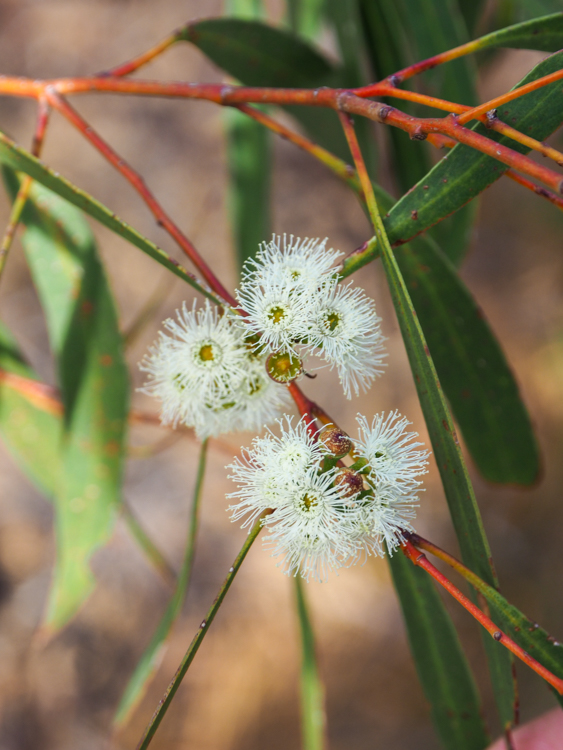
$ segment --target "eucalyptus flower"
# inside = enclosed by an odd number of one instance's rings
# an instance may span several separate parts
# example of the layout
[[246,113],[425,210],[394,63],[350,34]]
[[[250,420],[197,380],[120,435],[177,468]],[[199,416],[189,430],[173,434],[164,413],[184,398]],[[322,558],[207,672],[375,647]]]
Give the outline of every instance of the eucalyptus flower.
[[[408,422],[393,411],[387,418],[377,414],[371,431],[364,417],[360,417],[360,440],[356,442],[356,461],[351,467],[335,466],[338,455],[327,448],[327,441],[318,440],[318,434],[311,434],[304,420],[293,426],[291,417],[279,422],[282,434],[278,437],[271,432],[254,439],[252,446],[230,465],[231,477],[238,485],[238,489],[227,496],[236,502],[229,508],[232,521],[243,521],[243,527],[252,526],[268,508],[271,512],[261,519],[265,530],[264,543],[281,562],[286,573],[324,581],[330,572],[365,560],[370,555],[383,556],[387,550],[391,554],[404,540],[404,531],[413,531],[411,523],[418,505],[419,475],[424,473],[428,452],[417,449],[420,444],[410,442],[417,433],[404,433]],[[387,474],[382,469],[382,446],[385,450]],[[374,471],[370,459],[380,463],[379,472]]]
[[365,417],[358,415],[359,437],[355,444],[358,455],[364,458],[370,468],[370,475],[375,482],[415,487],[420,484],[419,477],[427,472],[429,452],[421,449],[422,443],[415,441],[419,433],[406,431],[411,422],[396,411],[386,415],[382,413],[374,416],[370,427]]
[[184,304],[177,314],[177,320],[169,319],[163,323],[167,333],[160,332],[157,340],[140,364],[140,369],[148,374],[147,382],[141,390],[159,399],[161,403],[161,422],[175,426],[182,424],[194,428],[200,439],[235,430],[250,429],[259,430],[289,407],[289,399],[286,389],[269,380],[265,371],[265,355],[258,354],[247,340],[247,330],[240,324],[240,316],[228,308],[221,314],[206,301],[205,306],[198,310],[195,303],[190,311]]
[[315,347],[319,349],[318,354],[338,370],[340,380],[346,397],[350,399],[352,389],[357,396],[360,390],[366,391],[378,375],[382,374],[386,355],[383,343],[385,341],[380,328],[381,319],[377,316],[374,303],[361,289],[342,284],[336,285],[329,284],[318,292],[314,313],[305,323],[302,337],[307,340],[309,349]]

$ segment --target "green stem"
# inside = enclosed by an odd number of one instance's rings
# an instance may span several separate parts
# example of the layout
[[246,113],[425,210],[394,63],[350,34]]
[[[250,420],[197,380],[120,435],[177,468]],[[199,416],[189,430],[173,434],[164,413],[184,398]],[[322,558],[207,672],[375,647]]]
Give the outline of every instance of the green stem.
[[143,528],[127,503],[123,501],[122,506],[122,514],[125,521],[130,532],[145,554],[147,558],[169,586],[173,586],[176,580],[176,574],[166,559],[147,534]]
[[206,463],[208,442],[206,439],[201,446],[193,499],[189,522],[187,538],[183,562],[179,573],[175,591],[151,640],[136,668],[129,682],[114,718],[114,725],[119,726],[124,725],[141,698],[149,682],[155,671],[161,652],[161,648],[181,611],[184,600],[189,587],[199,523],[199,514]]
[[136,750],[146,750],[155,734],[195,656],[205,636],[250,548],[261,530],[263,518],[272,511],[266,510],[258,520],[247,537],[244,544],[236,558],[204,620],[201,624],[165,693],[151,719],[138,745]]
[[302,657],[300,683],[301,693],[301,710],[302,744],[303,750],[323,750],[326,727],[326,718],[324,704],[324,688],[319,674],[316,656],[314,634],[305,597],[302,578],[297,574],[294,579],[301,640]]

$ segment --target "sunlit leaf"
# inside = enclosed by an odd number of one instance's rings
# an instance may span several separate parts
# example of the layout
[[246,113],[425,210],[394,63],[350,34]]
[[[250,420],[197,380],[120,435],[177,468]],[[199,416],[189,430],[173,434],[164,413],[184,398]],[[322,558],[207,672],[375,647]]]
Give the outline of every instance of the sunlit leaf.
[[[64,412],[61,452],[61,474],[55,491],[57,555],[46,620],[47,627],[56,630],[65,624],[89,595],[95,583],[89,564],[93,553],[108,541],[113,529],[119,499],[128,404],[128,379],[115,307],[90,229],[80,212],[48,190],[34,184],[22,217],[25,229],[22,239],[30,269],[45,312],[51,346],[56,357]],[[13,195],[17,187],[17,180],[4,168]]]
[[[62,426],[60,418],[34,405],[20,392],[0,382],[0,433],[11,454],[22,470],[46,496],[53,498],[60,479],[60,451],[62,432]],[[0,369],[27,378],[35,379],[36,375],[25,362],[14,339],[6,327],[0,324]]]

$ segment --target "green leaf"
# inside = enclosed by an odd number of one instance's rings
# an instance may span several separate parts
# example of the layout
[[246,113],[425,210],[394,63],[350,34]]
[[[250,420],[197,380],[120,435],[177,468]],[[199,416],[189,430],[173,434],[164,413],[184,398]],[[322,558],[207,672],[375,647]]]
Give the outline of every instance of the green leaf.
[[317,38],[321,24],[325,0],[287,0],[287,16],[288,24],[292,32],[304,38],[313,41]]
[[[563,45],[563,12],[558,12],[503,28],[481,37],[475,41],[476,49],[479,50],[494,47],[501,47],[531,49],[549,52],[557,52]],[[468,4],[473,4],[473,0],[466,0]]]
[[[407,194],[396,203],[384,221],[391,244],[403,243],[432,226],[463,206],[500,177],[508,167],[494,159],[470,147],[458,144]],[[499,118],[525,133],[541,141],[557,129],[563,121],[563,98],[561,94],[561,82],[556,82],[499,107]],[[563,51],[551,56],[539,63],[517,86],[527,83],[561,68],[563,61]],[[521,153],[527,153],[529,149],[518,143],[487,129],[479,123],[472,129]]]
[[[325,0],[325,11],[337,37],[340,54],[342,60],[341,85],[346,88],[355,88],[369,84],[369,78],[367,68],[367,52],[361,28],[361,20],[359,4],[359,0]],[[377,161],[377,150],[374,134],[374,124],[364,118],[357,118],[355,122],[356,132],[370,176],[375,176]]]
[[191,511],[184,558],[177,582],[175,591],[151,640],[136,667],[133,674],[128,683],[115,715],[114,720],[114,726],[120,727],[125,725],[144,694],[161,660],[165,643],[180,612],[189,586],[194,555],[199,521],[199,510],[206,464],[208,443],[206,439],[201,446]]
[[[323,86],[340,86],[342,72],[307,42],[285,29],[275,28],[261,22],[231,18],[220,18],[195,22],[187,26],[182,37],[196,46],[211,60],[230,75],[249,86],[313,88]],[[339,156],[349,161],[350,155],[335,112],[313,107],[289,106],[284,108],[295,117],[318,143]]]
[[[420,237],[395,250],[395,255],[422,328],[444,392],[447,397],[473,459],[482,475],[490,481],[525,485],[533,482],[539,471],[539,455],[529,416],[519,394],[517,385],[499,343],[467,287],[435,243],[428,237]],[[392,209],[393,199],[381,187],[373,185],[377,199],[383,211]],[[356,268],[352,262],[344,271],[345,278]]]
[[[421,327],[396,259],[390,246],[369,181],[360,173],[361,179],[381,253],[382,260],[422,410],[456,534],[465,563],[488,583],[496,587],[498,583],[492,562],[492,557],[471,483],[455,433],[453,422]],[[485,643],[495,695],[503,727],[511,726],[515,701],[511,656],[508,652],[498,649],[499,644],[486,639]]]
[[[108,541],[113,529],[119,499],[128,408],[128,374],[124,359],[115,306],[99,259],[91,230],[80,212],[43,187],[34,184],[22,216],[26,229],[22,237],[28,263],[45,312],[51,346],[57,359],[61,394],[64,406],[64,429],[61,446],[61,472],[55,495],[57,542],[57,557],[46,617],[46,628],[57,630],[69,621],[94,587],[94,579],[89,563],[94,552]],[[3,169],[13,197],[17,189],[17,177]]]
[[300,679],[301,707],[302,743],[303,750],[323,750],[324,744],[326,719],[324,704],[324,687],[319,674],[315,644],[315,638],[301,576],[294,576],[297,610],[299,622],[301,646],[301,674]]
[[435,244],[429,239],[414,241],[395,250],[395,255],[424,333],[443,388],[470,452],[482,475],[491,482],[530,485],[536,480],[540,469],[538,450],[528,413],[519,395],[518,388],[498,342],[467,288]]
[[0,131],[0,163],[29,175],[35,180],[83,211],[151,257],[212,301],[217,302],[217,298],[199,283],[196,278],[158,247],[134,230],[103,205],[52,170],[44,166],[37,158],[18,146]]
[[[405,26],[398,4],[392,0],[359,0],[362,20],[362,26],[371,64],[373,75],[379,80],[414,62],[411,47],[407,40]],[[392,174],[400,190],[404,192],[411,188],[431,167],[428,150],[428,144],[411,141],[408,135],[391,127],[388,131],[391,149]],[[401,102],[402,111],[412,114],[416,114],[416,108],[408,102]],[[407,81],[407,88],[411,88],[411,83]]]
[[234,77],[249,86],[308,87],[331,84],[338,76],[337,68],[306,42],[287,30],[270,26],[261,22],[234,18],[219,18],[194,22],[186,26],[182,38],[194,44],[217,65]]
[[[224,114],[226,134],[227,156],[229,175],[228,198],[231,227],[234,239],[239,270],[247,259],[255,256],[260,243],[268,239],[271,233],[271,217],[270,202],[272,169],[271,134],[267,129],[246,115],[234,109],[227,109]],[[242,18],[255,19],[262,15],[263,10],[261,0],[230,0],[227,4],[226,13]]]
[[[62,433],[61,419],[33,405],[30,400],[13,388],[0,384],[0,433],[8,449],[22,470],[44,494],[51,498],[54,494],[60,478],[60,445]],[[5,326],[0,323],[0,368],[10,373],[36,380],[36,374],[25,362],[19,351],[15,340]]]
[[402,553],[398,552],[388,559],[395,588],[398,594],[406,625],[410,645],[418,675],[426,697],[431,706],[433,721],[446,750],[480,750],[488,745],[489,737],[482,718],[479,698],[471,671],[464,654],[455,629],[442,601],[429,576],[423,570],[416,568]]

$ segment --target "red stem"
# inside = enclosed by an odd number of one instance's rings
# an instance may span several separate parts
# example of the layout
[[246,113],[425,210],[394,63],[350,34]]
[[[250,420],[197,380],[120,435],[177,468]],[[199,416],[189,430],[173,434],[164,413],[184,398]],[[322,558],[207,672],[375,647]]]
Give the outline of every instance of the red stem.
[[54,90],[47,88],[46,95],[51,106],[58,111],[88,139],[92,144],[125,178],[139,194],[156,218],[158,224],[170,234],[201,274],[212,290],[226,301],[229,305],[236,307],[237,303],[232,296],[220,282],[189,240],[177,226],[160,205],[146,185],[141,175],[137,172],[108,145],[63,97],[59,96]]
[[559,694],[563,694],[563,680],[557,677],[538,662],[502,631],[448,579],[429,561],[423,553],[416,549],[410,541],[406,540],[401,546],[402,553],[416,565],[422,568],[428,573],[456,599],[490,634],[496,641],[502,644],[550,684]]

